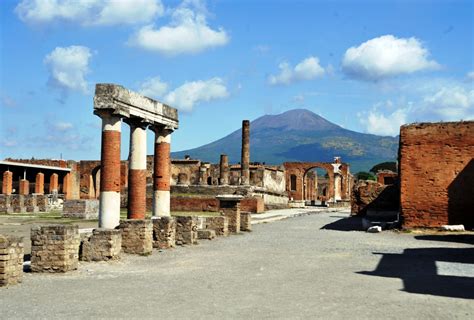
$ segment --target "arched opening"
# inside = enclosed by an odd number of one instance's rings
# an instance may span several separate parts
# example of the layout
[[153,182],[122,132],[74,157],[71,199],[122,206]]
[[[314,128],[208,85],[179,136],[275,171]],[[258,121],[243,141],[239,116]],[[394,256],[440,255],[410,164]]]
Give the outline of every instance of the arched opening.
[[329,174],[326,168],[320,167],[315,167],[307,170],[304,176],[303,197],[306,205],[318,206],[319,205],[325,205],[329,201],[328,196]]
[[212,185],[212,178],[210,175],[207,179],[207,185]]
[[93,189],[92,192],[92,196],[96,199],[100,198],[99,197],[100,191],[100,170],[101,166],[99,165],[93,169],[91,173],[92,181],[92,185]]
[[290,191],[296,191],[297,189],[297,176],[294,174],[293,173],[290,177]]

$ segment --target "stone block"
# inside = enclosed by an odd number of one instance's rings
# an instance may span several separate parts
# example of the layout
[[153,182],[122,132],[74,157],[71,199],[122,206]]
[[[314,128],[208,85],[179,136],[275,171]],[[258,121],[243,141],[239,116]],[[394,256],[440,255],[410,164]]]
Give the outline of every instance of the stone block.
[[21,282],[23,275],[24,247],[23,238],[19,237],[11,236],[6,236],[0,235],[0,287],[3,286],[13,285]]
[[10,194],[10,199],[11,203],[12,213],[24,213],[26,212],[26,208],[24,204],[25,200],[25,196],[24,195],[12,194],[11,196]]
[[151,220],[144,220],[124,219],[126,220],[121,220],[118,228],[122,231],[122,248],[123,252],[131,254],[145,255],[149,255],[152,253],[153,245],[153,225]]
[[244,231],[248,232],[252,230],[251,221],[251,213],[249,212],[241,212],[240,215],[240,231]]
[[26,211],[35,213],[39,212],[39,208],[37,205],[37,196],[33,194],[29,194],[31,195],[26,195],[24,199],[24,206],[26,207]]
[[153,248],[165,249],[175,247],[176,243],[176,219],[173,217],[158,217],[152,218],[153,228]]
[[464,225],[442,225],[441,228],[441,230],[446,231],[452,231],[461,232],[465,231],[465,229]]
[[98,219],[99,211],[99,200],[93,199],[82,199],[80,200],[65,200],[63,204],[63,211],[62,216],[70,218],[91,219]]
[[176,218],[176,244],[178,245],[197,244],[198,242],[197,226],[198,218],[191,216],[180,216]]
[[204,239],[211,240],[215,238],[216,237],[216,233],[214,230],[210,229],[201,229],[203,230],[198,230],[198,239]]
[[47,212],[51,209],[48,201],[48,197],[46,195],[42,194],[37,194],[36,197],[36,204],[40,212]]
[[228,218],[224,216],[217,216],[215,217],[207,217],[206,216],[204,226],[205,224],[205,229],[211,229],[215,231],[217,237],[218,236],[228,236],[229,232],[228,227]]
[[31,239],[32,243],[31,254],[31,272],[66,272],[77,269],[78,265],[80,239],[79,230],[77,225],[46,225],[42,226],[34,226],[31,230]]
[[85,261],[100,261],[117,260],[119,259],[122,245],[122,239],[121,230],[115,229],[94,229],[90,236],[82,240],[80,252],[80,260]]
[[10,195],[8,195],[0,194],[0,213],[11,213],[12,209],[11,206]]

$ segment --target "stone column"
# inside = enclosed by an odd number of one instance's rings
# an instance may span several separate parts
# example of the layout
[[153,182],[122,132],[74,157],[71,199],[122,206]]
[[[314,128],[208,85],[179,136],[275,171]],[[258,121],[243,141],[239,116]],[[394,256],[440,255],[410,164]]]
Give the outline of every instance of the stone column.
[[249,185],[250,175],[249,167],[250,157],[250,124],[249,120],[243,120],[242,125],[242,138],[241,161],[241,185]]
[[146,127],[148,126],[139,120],[130,120],[126,122],[130,125],[130,146],[128,184],[128,219],[145,219],[146,209],[146,175],[147,171],[146,164]]
[[153,216],[170,216],[170,193],[171,171],[170,147],[172,130],[166,127],[160,126],[155,126],[153,129],[155,133],[155,145],[154,162],[153,185]]
[[40,172],[38,174],[37,172],[35,183],[35,193],[38,194],[44,194],[44,174]]
[[19,194],[22,195],[28,195],[29,193],[29,181],[25,179],[21,179],[19,183]]
[[199,169],[199,185],[207,185],[207,181],[206,179],[207,177],[206,172],[207,174],[207,169],[202,163]]
[[3,174],[2,193],[3,194],[7,195],[11,195],[12,193],[13,177],[13,173],[10,171],[5,171]]
[[112,229],[119,225],[120,217],[120,170],[121,166],[120,159],[121,129],[121,118],[108,112],[102,112],[97,114],[102,118],[102,134],[101,157],[100,184],[99,217],[99,228]]
[[57,193],[58,191],[58,174],[54,173],[50,175],[49,189],[49,193],[51,194],[55,192]]
[[228,185],[229,181],[228,177],[229,173],[229,167],[228,160],[228,156],[224,154],[221,154],[220,159],[220,177],[219,184],[222,185]]

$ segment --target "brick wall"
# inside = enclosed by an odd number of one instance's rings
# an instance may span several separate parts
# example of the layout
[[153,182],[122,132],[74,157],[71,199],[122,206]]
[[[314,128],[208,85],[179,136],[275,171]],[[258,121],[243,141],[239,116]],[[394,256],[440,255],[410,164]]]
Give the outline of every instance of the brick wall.
[[[171,211],[187,211],[218,212],[218,200],[214,197],[205,198],[191,197],[171,197]],[[249,197],[241,200],[241,207],[242,211],[250,212],[255,213],[261,213],[265,211],[263,198],[257,197]],[[151,199],[149,199],[148,203],[149,211],[151,208]]]
[[401,208],[403,219],[403,226],[408,228],[417,227],[436,227],[446,224],[463,224],[467,227],[474,228],[474,121],[468,122],[436,123],[426,123],[401,126],[400,137],[399,162],[400,168]]

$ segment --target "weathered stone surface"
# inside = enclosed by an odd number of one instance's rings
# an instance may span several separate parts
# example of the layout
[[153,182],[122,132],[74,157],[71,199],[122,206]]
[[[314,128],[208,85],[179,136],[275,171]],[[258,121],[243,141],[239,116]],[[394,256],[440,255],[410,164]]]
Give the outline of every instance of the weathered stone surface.
[[382,227],[380,226],[372,226],[368,228],[367,231],[369,233],[378,233],[382,232]]
[[31,272],[65,272],[77,269],[78,265],[80,239],[78,225],[45,225],[43,226],[34,226],[31,230],[31,239],[32,243],[31,252]]
[[122,248],[123,252],[132,254],[147,255],[152,254],[153,244],[153,225],[151,220],[136,220],[128,219],[126,220],[121,220],[118,228],[122,231]]
[[38,194],[37,196],[36,194],[36,204],[40,212],[46,212],[50,211],[50,206],[48,202],[48,197],[45,195]]
[[398,211],[399,205],[399,190],[398,184],[390,185],[385,185],[372,181],[361,180],[354,185],[351,196],[351,214],[362,216],[366,215],[368,210],[377,211]]
[[11,213],[12,211],[11,204],[10,195],[8,195],[0,194],[0,213]]
[[157,217],[152,219],[153,227],[153,248],[165,249],[175,247],[176,243],[176,217]]
[[63,211],[62,216],[70,218],[93,219],[97,219],[99,212],[99,200],[91,199],[82,199],[80,200],[65,200],[63,204]]
[[220,213],[228,218],[228,227],[230,233],[240,233],[240,211],[241,213],[240,204],[241,196],[231,195],[224,195],[220,196],[216,196],[219,201],[219,209]]
[[214,230],[210,229],[201,229],[203,230],[198,230],[198,239],[204,239],[211,240],[215,238],[216,237],[216,233]]
[[245,231],[247,232],[252,230],[251,223],[251,213],[249,212],[241,212],[240,215],[240,231]]
[[18,283],[22,281],[23,273],[24,249],[23,238],[12,236],[6,236],[0,235],[0,287],[3,286],[13,285]]
[[218,216],[216,217],[207,217],[206,216],[204,226],[205,224],[205,229],[210,229],[214,230],[217,236],[228,236],[229,232],[228,225],[228,218],[225,216]]
[[25,196],[23,195],[13,194],[11,195],[10,196],[10,201],[13,213],[24,213],[26,212],[26,208],[24,204],[25,200]]
[[80,260],[85,261],[100,261],[117,260],[119,259],[122,246],[122,239],[121,230],[115,229],[94,229],[92,235],[81,241]]
[[29,212],[37,213],[39,211],[39,207],[37,205],[37,196],[33,194],[29,195],[26,195],[24,198],[24,204],[26,208],[26,211]]
[[198,242],[197,226],[198,218],[193,216],[180,216],[176,218],[176,244],[179,245],[197,244]]
[[460,232],[465,231],[464,225],[442,225],[441,228],[441,230],[446,231],[455,231]]
[[474,186],[474,121],[466,121],[464,122],[430,123],[421,123],[402,126],[400,130],[400,155],[399,164],[400,168],[401,208],[403,227],[407,228],[420,227],[437,227],[448,224],[463,224],[467,229],[474,228],[474,198],[473,194]]

